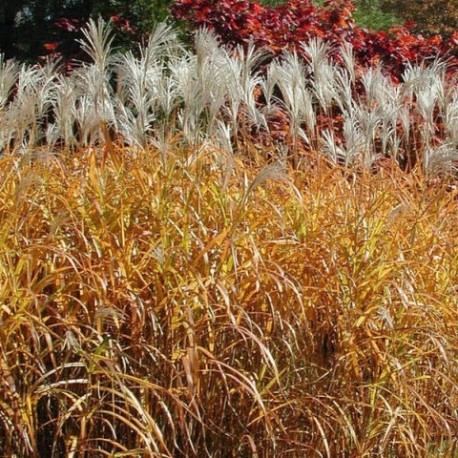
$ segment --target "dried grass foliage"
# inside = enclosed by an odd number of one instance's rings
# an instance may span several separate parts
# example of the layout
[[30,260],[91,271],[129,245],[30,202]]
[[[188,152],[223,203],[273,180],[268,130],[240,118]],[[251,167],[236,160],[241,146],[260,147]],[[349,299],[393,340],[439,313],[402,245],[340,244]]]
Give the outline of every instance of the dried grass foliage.
[[456,192],[441,185],[428,186],[420,171],[406,175],[395,168],[355,176],[320,159],[310,160],[310,168],[288,173],[283,165],[253,165],[208,144],[188,150],[171,146],[165,162],[161,150],[85,149],[70,155],[52,155],[44,150],[20,157],[7,156],[0,159],[0,453],[10,456],[180,456],[439,456],[456,456],[458,398],[457,240],[458,232]]

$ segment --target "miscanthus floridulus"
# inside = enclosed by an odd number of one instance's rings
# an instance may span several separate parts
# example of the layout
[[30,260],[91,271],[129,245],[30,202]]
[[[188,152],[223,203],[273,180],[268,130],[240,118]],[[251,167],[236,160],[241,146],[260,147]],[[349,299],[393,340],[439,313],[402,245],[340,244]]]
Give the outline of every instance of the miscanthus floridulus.
[[[38,67],[0,60],[0,150],[23,153],[43,144],[55,150],[73,150],[90,145],[106,143],[108,136],[128,145],[145,148],[151,145],[162,148],[165,155],[169,144],[178,140],[193,146],[207,140],[229,152],[239,151],[239,143],[260,141],[262,147],[279,150],[293,158],[296,167],[304,158],[304,151],[319,152],[339,164],[371,167],[381,157],[392,157],[402,163],[421,163],[426,173],[432,176],[455,169],[457,138],[458,91],[454,79],[449,77],[446,63],[435,60],[407,66],[401,83],[393,83],[380,66],[361,68],[355,66],[350,45],[344,45],[338,50],[340,65],[333,58],[337,51],[318,39],[302,45],[309,59],[303,60],[293,53],[285,53],[281,59],[271,60],[266,52],[252,47],[229,50],[219,46],[216,36],[205,30],[196,32],[193,50],[185,49],[179,42],[173,29],[164,24],[158,26],[145,45],[136,53],[116,54],[112,48],[112,36],[109,24],[91,21],[86,27],[81,45],[93,62],[78,66],[68,75],[61,74],[55,61]],[[274,121],[278,113],[282,114],[280,132]]]
[[[159,26],[139,54],[111,55],[109,28],[101,22],[91,22],[82,45],[94,61],[63,76],[52,62],[40,68],[1,61],[0,103],[2,155],[0,165],[0,455],[25,458],[52,457],[275,457],[457,457],[458,405],[458,229],[457,190],[440,182],[455,165],[457,93],[441,62],[407,68],[403,83],[394,86],[378,67],[357,73],[349,46],[342,49],[343,65],[334,64],[327,44],[315,41],[305,45],[310,61],[302,61],[293,53],[269,64],[263,51],[221,49],[212,33],[198,32],[193,53],[183,48],[167,26]],[[417,161],[408,173],[393,164],[372,170],[383,155],[401,161]],[[340,113],[339,128],[327,121]],[[285,135],[278,121],[287,119]]]

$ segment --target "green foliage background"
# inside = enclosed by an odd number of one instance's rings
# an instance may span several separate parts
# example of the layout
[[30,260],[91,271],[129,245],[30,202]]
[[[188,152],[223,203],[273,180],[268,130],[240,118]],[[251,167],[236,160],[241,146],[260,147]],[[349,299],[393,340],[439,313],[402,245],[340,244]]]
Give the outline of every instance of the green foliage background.
[[153,28],[154,24],[167,18],[170,0],[104,0],[19,0],[13,1],[0,2],[0,52],[5,54],[6,58],[16,57],[22,60],[36,60],[43,52],[43,44],[48,41],[59,41],[65,38],[65,34],[60,35],[54,24],[55,20],[62,18],[77,19],[84,23],[91,17],[101,16],[105,18],[115,15],[125,18],[137,29],[140,35],[144,34]]

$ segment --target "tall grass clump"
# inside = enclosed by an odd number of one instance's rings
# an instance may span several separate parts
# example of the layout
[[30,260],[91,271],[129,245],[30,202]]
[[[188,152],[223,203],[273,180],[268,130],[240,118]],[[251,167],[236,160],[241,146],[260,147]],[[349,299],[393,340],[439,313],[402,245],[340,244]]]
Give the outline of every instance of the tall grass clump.
[[246,150],[246,145],[265,152],[265,156],[277,156],[278,149],[296,168],[305,163],[310,153],[323,154],[339,165],[372,168],[383,158],[394,158],[405,170],[420,166],[430,175],[435,172],[426,169],[434,163],[434,168],[454,173],[458,159],[456,119],[458,100],[453,69],[444,60],[432,59],[412,64],[406,63],[399,81],[382,65],[362,66],[355,57],[353,45],[344,42],[338,47],[317,38],[300,44],[299,50],[287,52],[274,58],[270,52],[252,44],[232,48],[221,46],[215,33],[205,29],[197,30],[193,50],[183,46],[170,26],[161,23],[137,52],[117,53],[112,47],[112,26],[101,21],[90,21],[83,34],[82,47],[92,63],[82,63],[66,75],[60,71],[58,62],[49,61],[45,64],[33,66],[0,60],[0,153],[27,154],[46,145],[56,152],[88,147],[116,144],[122,147],[160,148],[165,162],[169,145],[180,141],[185,149],[209,141],[231,153]]
[[92,147],[57,156],[43,148],[27,155],[0,157],[0,454],[8,456],[176,456],[328,456],[456,456],[458,399],[457,234],[458,228],[456,190],[436,182],[429,186],[420,168],[408,175],[388,165],[375,174],[363,171],[355,175],[318,157],[306,168],[290,173],[282,163],[265,164],[259,155],[256,165],[208,144],[186,149],[179,143],[169,146],[166,161],[160,149],[113,148],[108,156],[103,148]]
[[448,64],[438,59],[405,66],[401,81],[393,80],[382,65],[358,66],[351,44],[345,43],[338,49],[316,39],[276,58],[253,45],[231,48],[220,46],[217,36],[206,30],[197,31],[193,50],[183,47],[170,27],[160,24],[138,53],[116,54],[109,25],[93,21],[87,26],[81,46],[92,60],[64,74],[57,61],[35,66],[0,60],[0,455],[29,458],[69,456],[195,457],[284,456],[388,456],[416,457],[457,456],[458,404],[458,249],[457,192],[456,188],[458,91]]

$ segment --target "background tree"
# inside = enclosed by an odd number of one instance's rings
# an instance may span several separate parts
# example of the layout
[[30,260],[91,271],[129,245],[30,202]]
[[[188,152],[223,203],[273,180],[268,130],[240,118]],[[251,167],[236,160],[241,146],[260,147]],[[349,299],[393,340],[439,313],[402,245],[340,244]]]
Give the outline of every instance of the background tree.
[[406,21],[413,21],[415,24],[412,30],[427,35],[434,35],[439,34],[445,36],[449,36],[458,29],[458,2],[455,0],[382,0],[382,6],[385,11],[389,11]]
[[4,52],[7,56],[11,56],[14,51],[14,44],[16,40],[16,19],[18,14],[23,8],[26,0],[8,1],[0,2],[0,51]]
[[35,60],[57,45],[62,49],[68,51],[76,38],[74,32],[91,17],[95,18],[100,16],[107,20],[113,17],[119,20],[120,25],[130,24],[130,30],[126,27],[120,27],[120,31],[128,32],[120,35],[123,46],[131,46],[136,41],[153,29],[155,23],[166,19],[168,14],[168,7],[172,0],[24,0],[6,1],[0,2],[0,52],[5,54],[7,58],[16,57],[22,60]]

